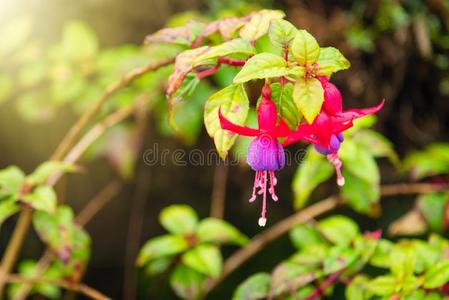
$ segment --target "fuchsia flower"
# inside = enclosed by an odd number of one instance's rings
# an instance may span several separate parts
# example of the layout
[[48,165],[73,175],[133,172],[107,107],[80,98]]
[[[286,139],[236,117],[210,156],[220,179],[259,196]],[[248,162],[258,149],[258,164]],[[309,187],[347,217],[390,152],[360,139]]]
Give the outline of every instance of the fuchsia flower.
[[329,160],[335,167],[337,175],[337,184],[341,186],[344,185],[344,179],[341,173],[341,169],[342,163],[338,156],[338,151],[344,139],[342,132],[353,126],[353,120],[367,115],[375,113],[383,107],[384,99],[378,106],[362,109],[358,109],[342,110],[342,97],[336,86],[328,81],[326,77],[319,78],[324,90],[324,102],[320,112],[311,125],[305,123],[298,125],[297,130],[289,134],[283,145],[285,146],[300,140],[305,140],[312,143],[317,151],[327,156]]
[[279,200],[274,190],[277,182],[274,172],[282,169],[285,164],[285,155],[283,147],[276,138],[285,137],[291,132],[283,119],[279,117],[279,122],[277,122],[278,118],[275,104],[271,98],[271,91],[269,85],[264,85],[262,92],[262,97],[257,109],[258,123],[258,129],[251,128],[234,124],[223,116],[219,108],[219,115],[220,123],[222,128],[241,135],[255,137],[250,144],[247,153],[247,162],[256,173],[255,178],[252,195],[249,201],[254,202],[258,194],[263,196],[261,216],[258,222],[260,226],[265,226],[266,222],[266,195],[268,181],[270,185],[268,191],[274,201]]

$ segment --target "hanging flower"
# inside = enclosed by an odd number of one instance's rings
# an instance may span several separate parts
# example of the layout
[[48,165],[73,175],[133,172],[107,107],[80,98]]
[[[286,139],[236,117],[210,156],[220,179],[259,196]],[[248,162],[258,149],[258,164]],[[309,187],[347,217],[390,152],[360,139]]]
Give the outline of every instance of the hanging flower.
[[338,156],[338,152],[340,145],[344,140],[342,132],[353,126],[353,120],[367,115],[376,113],[383,107],[384,99],[378,106],[362,109],[358,109],[342,110],[342,98],[340,93],[336,86],[328,81],[326,77],[319,78],[324,90],[324,102],[320,112],[311,124],[304,123],[299,125],[295,131],[288,135],[287,140],[282,144],[285,146],[300,140],[305,140],[311,142],[317,151],[327,156],[328,160],[334,165],[337,175],[337,184],[341,186],[344,185],[344,179],[341,173],[341,169],[342,163]]
[[291,132],[289,128],[283,119],[279,117],[279,122],[277,122],[278,118],[275,104],[271,98],[271,88],[266,83],[262,90],[262,97],[257,109],[258,125],[258,129],[251,128],[234,124],[223,116],[220,108],[219,113],[221,128],[241,135],[255,137],[250,144],[247,153],[247,162],[256,173],[254,183],[252,195],[249,201],[254,203],[258,194],[262,196],[262,207],[261,216],[258,222],[259,226],[265,226],[266,222],[266,208],[267,188],[271,197],[274,201],[278,200],[275,190],[277,180],[274,172],[282,169],[285,164],[285,155],[283,147],[276,138],[285,137]]

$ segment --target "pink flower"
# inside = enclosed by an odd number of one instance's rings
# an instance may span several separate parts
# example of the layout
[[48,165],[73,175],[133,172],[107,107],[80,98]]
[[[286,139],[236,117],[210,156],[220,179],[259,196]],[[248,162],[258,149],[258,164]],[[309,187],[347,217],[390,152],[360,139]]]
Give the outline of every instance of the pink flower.
[[353,126],[353,120],[364,116],[378,112],[383,106],[384,100],[377,106],[363,109],[352,109],[343,111],[342,106],[342,98],[340,93],[336,86],[328,81],[327,77],[320,77],[319,79],[324,90],[324,102],[320,112],[311,124],[303,123],[299,125],[296,130],[288,135],[283,145],[285,146],[300,140],[305,140],[312,143],[317,151],[327,156],[329,160],[335,167],[337,175],[337,182],[340,186],[344,185],[344,179],[341,173],[341,161],[338,156],[338,151],[344,139],[342,132]]
[[262,93],[262,97],[257,109],[258,123],[258,129],[251,128],[234,124],[223,116],[220,107],[219,112],[219,116],[221,128],[245,136],[255,137],[250,144],[247,153],[247,162],[256,173],[255,178],[252,195],[249,201],[252,202],[256,200],[258,194],[263,196],[261,216],[258,222],[260,226],[265,226],[266,222],[266,192],[268,186],[268,191],[274,201],[279,200],[274,190],[277,182],[274,172],[282,169],[285,164],[285,155],[283,147],[276,138],[285,137],[291,132],[283,119],[279,117],[279,122],[277,122],[278,117],[275,104],[271,98],[271,90],[268,84],[263,86]]

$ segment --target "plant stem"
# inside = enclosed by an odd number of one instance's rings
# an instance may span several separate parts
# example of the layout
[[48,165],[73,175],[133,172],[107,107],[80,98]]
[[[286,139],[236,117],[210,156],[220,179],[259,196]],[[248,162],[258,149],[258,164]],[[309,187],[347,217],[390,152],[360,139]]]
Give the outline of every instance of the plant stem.
[[327,288],[333,284],[336,281],[343,271],[343,269],[332,274],[320,285],[308,296],[307,296],[306,300],[313,300],[318,299],[323,295]]
[[286,218],[264,231],[254,237],[248,245],[234,253],[225,261],[221,275],[216,281],[210,281],[208,285],[205,288],[205,295],[209,292],[248,259],[261,250],[270,242],[287,232],[295,225],[307,222],[318,216],[335,208],[338,204],[338,197],[330,197],[310,206]]
[[[144,220],[144,210],[148,199],[151,176],[150,170],[140,168],[137,172],[137,178],[134,193],[132,200],[130,216],[126,241],[124,268],[124,273],[123,299],[136,299],[136,294],[137,282],[135,265],[136,257],[138,253],[141,240],[141,236]],[[136,109],[136,120],[138,127],[136,138],[136,155],[135,160],[137,161],[143,151],[143,146],[146,140],[149,136],[145,133],[148,129],[148,114],[142,106],[142,109]]]
[[78,137],[81,132],[85,127],[96,115],[109,98],[121,89],[127,86],[136,79],[147,73],[168,65],[174,61],[174,57],[172,57],[156,62],[155,62],[143,67],[137,68],[124,75],[120,80],[108,86],[100,97],[95,102],[89,110],[84,113],[70,129],[61,142],[51,157],[51,159],[60,160],[69,150]]
[[226,192],[226,187],[228,172],[228,165],[225,164],[221,162],[215,169],[213,183],[213,187],[211,201],[211,208],[210,217],[222,219],[224,215],[225,204]]
[[84,284],[75,283],[71,283],[66,281],[53,279],[42,277],[31,277],[23,276],[15,274],[11,274],[7,276],[6,281],[9,283],[28,283],[32,284],[43,283],[53,285],[62,288],[80,293],[92,299],[99,300],[106,300],[111,299],[100,292]]
[[3,292],[5,285],[5,281],[10,271],[14,265],[17,259],[17,254],[20,250],[21,246],[26,235],[31,222],[32,213],[32,209],[26,207],[20,214],[13,233],[11,238],[5,251],[0,267],[0,299],[3,299]]
[[[255,236],[248,245],[237,251],[224,262],[223,269],[220,277],[214,281],[209,281],[205,288],[205,296],[230,274],[246,261],[266,246],[270,242],[276,239],[287,232],[296,225],[307,222],[320,215],[330,211],[336,207],[340,203],[344,202],[336,196],[332,196],[307,207],[284,219],[268,229]],[[440,184],[418,183],[409,183],[407,184],[394,184],[381,186],[381,196],[389,196],[411,194],[419,194],[423,193],[449,191],[449,186]]]
[[79,212],[74,221],[79,225],[83,226],[89,222],[107,203],[113,199],[123,187],[123,182],[117,178],[114,179],[101,190],[95,197],[91,199],[83,209]]
[[[51,156],[50,160],[60,160],[69,150],[76,141],[80,133],[85,127],[96,115],[109,98],[121,89],[125,87],[141,76],[147,73],[168,65],[174,61],[174,56],[133,70],[128,73],[118,81],[108,86],[101,96],[100,96],[89,110],[85,112],[69,130]],[[20,213],[19,220],[0,264],[0,299],[2,299],[5,282],[5,275],[9,274],[14,265],[21,248],[23,241],[31,223],[32,211],[25,210]],[[82,154],[79,150],[72,155],[77,156],[76,161]],[[86,149],[89,145],[82,144],[78,147]]]

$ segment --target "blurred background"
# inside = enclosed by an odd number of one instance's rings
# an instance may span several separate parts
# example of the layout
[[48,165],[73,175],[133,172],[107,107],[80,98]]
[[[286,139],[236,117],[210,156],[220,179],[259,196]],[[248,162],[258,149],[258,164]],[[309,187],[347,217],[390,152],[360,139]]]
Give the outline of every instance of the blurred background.
[[[284,10],[290,22],[311,32],[322,46],[336,46],[348,58],[352,65],[349,71],[339,73],[332,79],[341,90],[347,107],[364,107],[374,105],[385,97],[386,105],[379,114],[375,128],[391,140],[400,157],[436,141],[447,142],[449,138],[449,1],[445,0],[289,1],[191,0],[187,1],[161,0],[0,0],[0,168],[13,164],[29,171],[48,158],[77,116],[91,104],[106,86],[134,67],[156,60],[161,53],[142,46],[145,36],[167,25],[174,26],[191,19],[210,19],[232,15],[241,16],[259,8],[275,8]],[[155,74],[147,76],[113,98],[104,113],[128,104],[140,95],[151,98],[151,112],[142,131],[136,121],[128,120],[115,127],[90,149],[82,163],[85,167],[84,173],[69,175],[57,188],[60,196],[77,212],[105,186],[113,182],[120,182],[117,194],[85,227],[93,239],[92,257],[85,278],[85,282],[117,300],[127,297],[143,299],[176,299],[164,278],[150,279],[134,266],[135,255],[145,240],[164,232],[157,219],[160,210],[171,203],[186,203],[195,208],[202,218],[208,215],[215,182],[227,176],[224,217],[250,237],[261,231],[256,222],[260,209],[247,203],[252,183],[252,172],[243,164],[236,166],[178,166],[168,160],[166,164],[145,165],[141,153],[157,144],[159,149],[209,150],[215,149],[202,124],[202,110],[204,102],[220,85],[222,78],[201,85],[192,102],[182,109],[185,119],[178,119],[180,130],[175,133],[167,124],[167,105],[162,91],[168,68]],[[229,299],[235,286],[250,274],[271,268],[294,251],[285,236],[248,262],[246,266],[234,274],[211,295],[209,299]],[[279,177],[278,193],[281,200],[277,205],[270,204],[269,217],[272,224],[293,212],[291,181],[297,166],[289,166]],[[404,213],[411,206],[406,198],[384,204],[382,218],[372,218],[358,215],[348,209],[341,210],[356,219],[364,229],[384,228],[392,220]],[[44,250],[34,233],[30,232],[20,257],[38,259]],[[388,162],[380,160],[382,183],[396,182],[399,177]],[[0,253],[2,253],[14,226],[15,218],[11,218],[2,226],[0,234]],[[320,188],[313,197],[317,200],[337,189],[333,183]],[[225,254],[235,250],[231,246]]]

